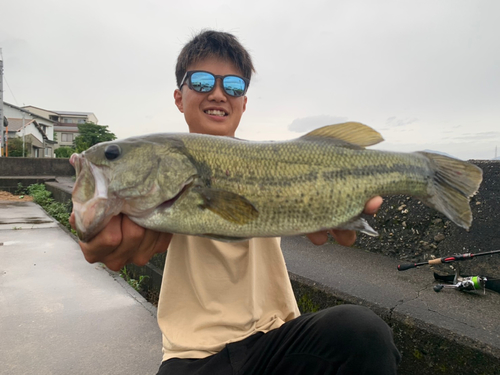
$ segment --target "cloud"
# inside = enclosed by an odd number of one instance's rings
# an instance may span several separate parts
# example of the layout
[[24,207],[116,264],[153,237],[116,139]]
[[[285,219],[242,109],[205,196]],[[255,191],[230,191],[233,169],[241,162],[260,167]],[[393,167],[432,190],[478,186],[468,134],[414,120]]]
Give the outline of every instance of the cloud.
[[386,125],[387,125],[391,127],[400,127],[412,124],[418,121],[418,118],[398,118],[395,116],[394,116],[387,118],[386,123]]
[[454,140],[475,141],[484,141],[482,140],[488,141],[498,139],[500,140],[500,132],[481,132],[477,133],[466,133],[459,135],[455,137],[449,137],[449,139]]
[[311,116],[302,118],[298,118],[292,121],[292,122],[288,127],[288,131],[298,132],[300,133],[310,131],[322,126],[336,124],[348,121],[347,120],[347,117],[343,117],[326,115],[319,115],[315,116]]

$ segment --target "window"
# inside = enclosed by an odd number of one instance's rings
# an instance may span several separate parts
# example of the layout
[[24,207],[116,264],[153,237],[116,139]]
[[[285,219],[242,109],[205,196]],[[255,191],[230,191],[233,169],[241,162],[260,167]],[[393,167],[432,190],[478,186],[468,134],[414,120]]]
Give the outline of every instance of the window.
[[73,142],[73,134],[71,133],[62,133],[61,136],[61,141],[64,142]]
[[45,157],[49,157],[50,155],[50,150],[47,146],[45,149]]

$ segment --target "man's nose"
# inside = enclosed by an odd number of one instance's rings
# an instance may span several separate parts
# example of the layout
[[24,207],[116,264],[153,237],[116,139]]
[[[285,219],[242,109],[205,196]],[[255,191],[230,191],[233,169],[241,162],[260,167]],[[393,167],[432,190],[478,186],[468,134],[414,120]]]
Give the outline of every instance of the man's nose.
[[227,95],[224,90],[223,87],[222,79],[220,78],[216,78],[215,86],[213,90],[210,92],[209,99],[219,101],[226,101],[227,99]]

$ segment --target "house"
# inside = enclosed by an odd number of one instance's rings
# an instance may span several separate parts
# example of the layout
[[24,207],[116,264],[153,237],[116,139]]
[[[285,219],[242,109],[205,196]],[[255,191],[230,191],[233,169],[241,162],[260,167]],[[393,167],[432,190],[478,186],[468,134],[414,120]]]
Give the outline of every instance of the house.
[[54,157],[54,148],[55,142],[48,139],[46,134],[43,129],[43,126],[34,119],[30,119],[8,118],[9,125],[7,129],[7,135],[8,139],[17,138],[24,138],[25,144],[29,145],[28,154],[27,156],[39,158],[40,157],[46,157],[50,158]]
[[3,112],[8,121],[7,138],[20,137],[25,137],[25,142],[30,145],[29,155],[32,157],[54,157],[54,151],[56,143],[54,140],[54,121],[21,108],[6,102],[4,102]]
[[79,112],[63,111],[47,110],[33,106],[24,106],[23,109],[30,111],[30,112],[51,120],[54,121],[54,130],[56,134],[57,144],[54,148],[63,147],[72,147],[74,139],[79,135],[78,129],[78,125],[90,122],[97,124],[99,119],[91,112]]

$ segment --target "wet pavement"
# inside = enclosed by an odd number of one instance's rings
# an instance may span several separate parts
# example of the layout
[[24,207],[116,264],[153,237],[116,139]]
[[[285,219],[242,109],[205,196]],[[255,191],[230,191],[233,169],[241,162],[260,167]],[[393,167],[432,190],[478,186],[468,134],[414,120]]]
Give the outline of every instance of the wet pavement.
[[34,203],[0,201],[0,374],[18,375],[37,374],[155,374],[161,362],[161,334],[156,321],[156,308],[150,304],[118,275],[107,270],[100,265],[87,263],[73,237]]

